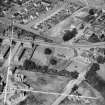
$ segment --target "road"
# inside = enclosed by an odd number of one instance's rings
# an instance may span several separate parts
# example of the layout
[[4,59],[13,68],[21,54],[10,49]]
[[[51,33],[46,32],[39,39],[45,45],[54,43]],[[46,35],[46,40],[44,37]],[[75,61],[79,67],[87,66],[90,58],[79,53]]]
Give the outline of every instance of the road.
[[[65,45],[53,43],[50,43],[42,41],[38,41],[34,40],[36,41],[29,40],[25,40],[21,39],[23,40],[19,39],[13,38],[12,39],[17,42],[20,42],[31,43],[29,42],[41,45],[49,46],[54,47],[66,48],[70,48],[83,47],[90,47],[88,48],[96,47],[100,47],[98,46],[103,47],[105,46],[105,42],[92,43],[84,44],[86,43],[80,44],[76,43],[71,45]],[[9,39],[11,38],[7,37],[2,36],[4,37],[0,36],[0,38],[7,39],[7,38]]]
[[79,74],[79,77],[75,80],[71,80],[67,85],[64,92],[61,94],[64,94],[59,97],[58,98],[52,105],[59,105],[61,102],[62,101],[69,95],[72,90],[72,89],[76,83],[76,85],[78,85],[84,80],[84,76],[85,76],[87,71],[83,71],[85,72]]
[[19,42],[28,42],[26,43],[32,42],[36,44],[47,46],[55,47],[66,48],[70,48],[83,47],[91,47],[89,48],[95,47],[102,46],[100,47],[105,46],[105,42],[93,43],[86,44],[84,43],[85,44],[80,44],[76,43],[78,44],[66,45],[58,44],[54,43],[50,43],[42,41],[36,41],[26,40],[22,40],[14,38],[13,39],[14,41]]

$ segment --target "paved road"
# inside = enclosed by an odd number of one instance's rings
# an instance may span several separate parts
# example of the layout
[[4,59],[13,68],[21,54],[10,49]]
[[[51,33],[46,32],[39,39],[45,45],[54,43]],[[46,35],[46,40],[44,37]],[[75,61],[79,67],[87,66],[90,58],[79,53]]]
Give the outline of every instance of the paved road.
[[[105,42],[89,43],[88,43],[84,44],[86,43],[80,44],[76,43],[71,45],[65,45],[53,43],[50,43],[42,41],[35,41],[37,40],[33,41],[31,40],[27,40],[21,39],[23,40],[20,39],[12,38],[14,41],[19,42],[26,42],[24,43],[28,42],[26,43],[32,42],[36,44],[49,46],[60,47],[65,48],[78,47],[91,47],[89,48],[94,47],[98,47],[99,46],[104,47],[105,46]],[[0,36],[0,38],[6,39],[10,39],[11,38],[7,37],[2,36],[4,37]]]
[[105,42],[94,43],[90,43],[86,44],[85,43],[83,44],[79,44],[65,45],[53,43],[51,43],[40,41],[34,41],[26,40],[22,40],[14,38],[15,41],[20,42],[25,42],[29,43],[30,42],[34,42],[36,44],[42,45],[56,47],[66,48],[70,48],[74,47],[72,48],[81,47],[91,47],[89,48],[94,47],[98,47],[99,46],[104,47],[105,46]]

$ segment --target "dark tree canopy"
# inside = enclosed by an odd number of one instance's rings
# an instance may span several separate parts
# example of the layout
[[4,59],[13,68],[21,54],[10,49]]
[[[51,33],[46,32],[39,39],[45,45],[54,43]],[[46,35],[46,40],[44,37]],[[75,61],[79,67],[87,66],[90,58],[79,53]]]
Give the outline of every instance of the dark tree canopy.
[[100,56],[97,57],[97,62],[100,64],[104,64],[105,62],[105,57],[104,57],[100,55]]
[[93,63],[90,68],[91,71],[96,71],[100,69],[100,65],[97,63]]
[[92,8],[90,10],[89,8],[89,13],[90,15],[94,15],[96,10]]
[[68,30],[65,30],[65,32],[63,38],[64,41],[68,41],[74,37],[75,37],[77,33],[77,29],[75,27],[72,31]]
[[93,33],[89,38],[88,41],[93,43],[100,42],[100,41],[97,35]]
[[51,59],[50,60],[50,64],[55,65],[57,64],[57,60],[53,58]]
[[52,52],[53,51],[49,48],[46,48],[44,52],[46,55],[50,55]]
[[105,35],[103,33],[100,37],[101,42],[102,41],[105,41]]
[[23,66],[26,70],[31,70],[36,68],[36,66],[35,62],[32,61],[27,59],[27,60],[24,61]]
[[74,87],[72,89],[72,93],[78,89],[78,85],[74,85]]
[[77,71],[72,71],[74,72],[70,72],[73,79],[77,79],[79,74]]

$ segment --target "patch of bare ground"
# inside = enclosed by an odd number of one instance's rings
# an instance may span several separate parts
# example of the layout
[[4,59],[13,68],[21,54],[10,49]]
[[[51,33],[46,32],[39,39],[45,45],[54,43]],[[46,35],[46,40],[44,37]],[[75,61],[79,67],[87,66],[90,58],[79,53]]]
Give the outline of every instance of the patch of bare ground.
[[87,1],[89,5],[90,6],[102,8],[105,8],[105,0],[87,0]]

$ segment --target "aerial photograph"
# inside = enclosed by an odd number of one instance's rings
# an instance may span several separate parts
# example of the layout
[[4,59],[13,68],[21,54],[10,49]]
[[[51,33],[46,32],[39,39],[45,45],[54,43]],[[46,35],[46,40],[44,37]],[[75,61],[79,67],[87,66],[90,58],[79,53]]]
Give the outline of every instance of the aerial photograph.
[[105,0],[0,0],[0,105],[105,105]]

